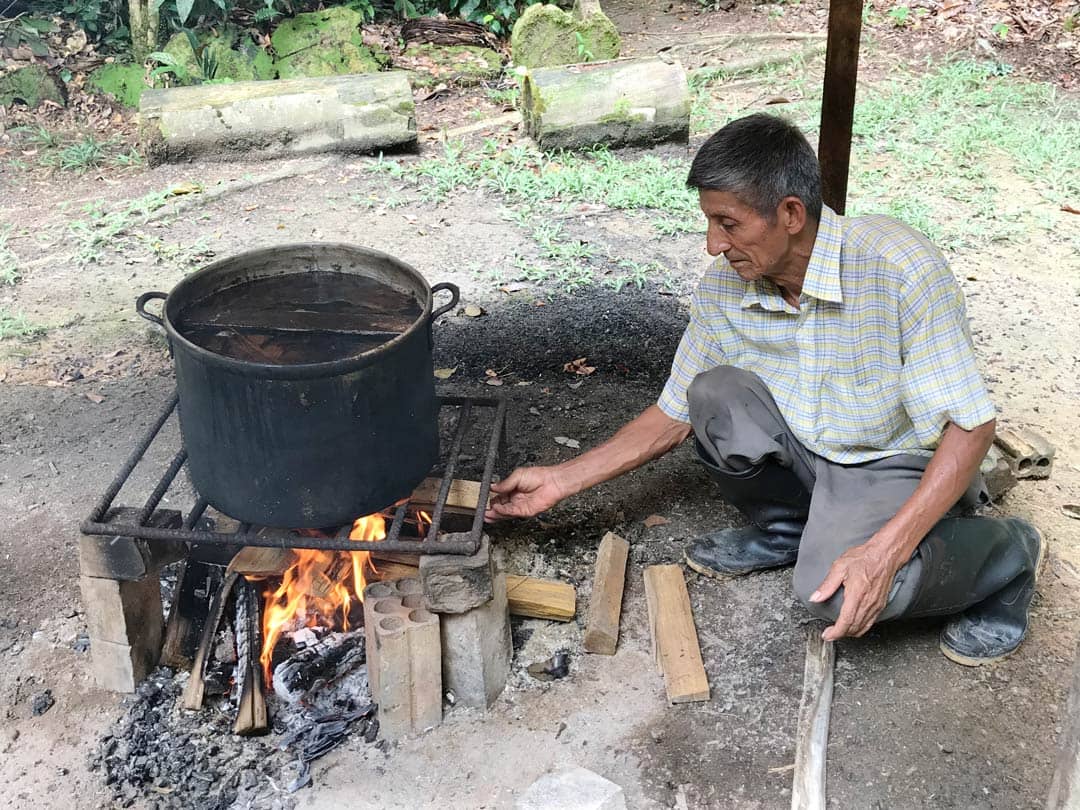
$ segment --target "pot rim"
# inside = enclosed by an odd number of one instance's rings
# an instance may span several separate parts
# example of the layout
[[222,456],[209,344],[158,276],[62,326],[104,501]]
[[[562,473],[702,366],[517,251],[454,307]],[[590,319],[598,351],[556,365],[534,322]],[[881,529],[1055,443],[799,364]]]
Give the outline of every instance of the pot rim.
[[[164,301],[161,319],[170,341],[180,345],[186,352],[205,362],[221,367],[242,376],[254,376],[262,378],[295,380],[337,376],[359,370],[375,363],[409,340],[430,321],[433,299],[431,285],[421,273],[403,260],[381,251],[363,246],[340,242],[301,242],[255,248],[213,262],[182,279],[168,293]],[[352,357],[323,362],[283,365],[243,361],[213,352],[198,345],[181,334],[175,326],[170,313],[170,304],[175,294],[241,260],[304,250],[309,251],[336,250],[354,255],[359,254],[392,264],[397,269],[413,279],[424,292],[422,312],[404,332],[372,349]]]

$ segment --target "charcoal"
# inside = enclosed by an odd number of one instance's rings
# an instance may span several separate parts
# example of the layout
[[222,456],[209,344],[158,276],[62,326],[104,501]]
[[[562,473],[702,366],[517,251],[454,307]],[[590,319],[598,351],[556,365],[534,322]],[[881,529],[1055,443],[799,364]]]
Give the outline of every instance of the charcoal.
[[272,680],[275,694],[283,700],[293,704],[299,703],[313,693],[321,690],[328,684],[334,683],[353,670],[366,662],[363,628],[345,633],[332,633],[300,651],[275,667]]
[[558,652],[547,660],[529,665],[527,671],[535,678],[542,681],[550,681],[566,677],[569,673],[569,653],[564,650]]

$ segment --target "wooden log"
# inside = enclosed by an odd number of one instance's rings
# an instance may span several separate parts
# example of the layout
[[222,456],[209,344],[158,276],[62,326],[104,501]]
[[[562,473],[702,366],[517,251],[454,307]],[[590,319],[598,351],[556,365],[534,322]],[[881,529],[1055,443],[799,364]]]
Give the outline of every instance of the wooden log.
[[403,70],[365,74],[269,81],[203,85],[144,91],[140,100],[140,137],[150,164],[181,161],[197,157],[268,159],[324,152],[362,153],[416,145],[415,109],[409,79]]
[[848,179],[863,7],[863,0],[830,0],[826,60],[823,88],[818,155],[822,179],[822,195],[824,202],[841,215],[845,211]]
[[245,576],[280,576],[292,565],[297,561],[295,550],[284,548],[273,548],[249,546],[241,549],[230,562],[227,568],[227,573],[235,573]]
[[254,586],[242,577],[237,583],[235,632],[237,652],[237,687],[240,691],[233,731],[235,735],[248,736],[263,734],[268,731],[268,718],[265,698],[262,667],[260,662],[261,646],[260,609],[258,594]]
[[600,144],[612,146],[644,145],[673,140],[685,142],[688,138],[691,97],[686,74],[681,64],[656,58],[616,60],[551,68],[535,68],[523,78],[521,104],[527,132],[545,149],[584,149]]
[[710,695],[709,687],[702,660],[687,588],[681,567],[677,565],[658,565],[645,568],[644,579],[655,653],[663,673],[668,700],[673,704],[708,700]]
[[608,655],[616,653],[626,568],[630,544],[619,535],[609,532],[602,539],[596,560],[592,593],[589,604],[587,624],[584,640],[584,647],[587,652]]
[[[478,508],[480,489],[480,482],[462,479],[453,479],[451,484],[446,503],[447,509],[461,510],[473,515]],[[438,478],[427,478],[415,489],[410,498],[410,505],[421,508],[434,505],[437,499],[442,480]]]
[[1071,679],[1071,686],[1066,705],[1066,713],[1059,740],[1055,772],[1053,776],[1045,808],[1049,810],[1076,810],[1080,805],[1080,655],[1075,659]]
[[187,709],[196,710],[201,709],[205,693],[205,677],[214,642],[214,638],[224,613],[228,599],[239,578],[238,574],[234,572],[225,576],[211,603],[210,612],[203,631],[193,664],[191,673],[183,695],[183,706]]
[[792,810],[826,810],[826,770],[827,748],[833,686],[833,677],[835,656],[834,643],[822,640],[820,629],[810,628],[807,634],[803,692],[800,705],[791,806]]
[[561,621],[570,621],[576,613],[576,592],[573,586],[565,582],[515,575],[507,575],[507,585],[509,608],[511,614],[520,616]]
[[162,648],[160,664],[177,669],[190,669],[197,651],[202,632],[208,618],[213,597],[220,587],[223,575],[222,567],[195,560],[186,560],[180,572],[175,596],[170,606]]

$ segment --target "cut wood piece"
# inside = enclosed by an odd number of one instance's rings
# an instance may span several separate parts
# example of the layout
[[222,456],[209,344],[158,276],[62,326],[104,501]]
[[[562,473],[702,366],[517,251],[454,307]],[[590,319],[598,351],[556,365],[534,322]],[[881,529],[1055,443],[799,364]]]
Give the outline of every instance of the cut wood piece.
[[681,703],[709,700],[709,687],[702,660],[688,592],[681,567],[677,565],[659,565],[646,568],[644,574],[645,589],[650,610],[650,627],[653,634],[655,649],[661,665],[669,703]]
[[509,608],[511,614],[521,616],[561,621],[569,621],[574,617],[576,610],[576,591],[572,585],[560,581],[513,575],[507,575],[507,584]]
[[183,704],[186,709],[196,710],[201,709],[205,692],[205,681],[206,671],[214,644],[214,637],[223,616],[230,595],[239,578],[238,574],[234,572],[225,576],[221,585],[214,595],[193,664],[190,676],[183,697]]
[[190,669],[197,651],[200,639],[209,616],[211,603],[221,584],[223,573],[222,567],[189,558],[182,564],[175,596],[170,606],[162,648],[160,664],[177,669]]
[[[446,503],[447,509],[466,510],[472,515],[477,510],[480,492],[480,482],[461,479],[453,479],[451,484]],[[427,478],[415,489],[410,498],[410,505],[419,507],[433,506],[437,500],[442,481],[438,478]]]
[[237,581],[235,634],[237,653],[237,676],[240,693],[233,733],[244,737],[268,732],[268,718],[264,691],[263,672],[260,660],[261,647],[260,610],[258,595],[254,586],[244,578]]
[[611,146],[644,145],[670,140],[687,141],[689,134],[691,96],[686,73],[680,64],[656,58],[626,59],[530,70],[523,79],[521,105],[527,133],[545,149],[581,149],[603,144]]
[[587,626],[584,639],[584,649],[589,652],[613,656],[617,646],[626,568],[630,544],[618,535],[608,532],[601,541],[595,567],[592,593],[589,603]]
[[397,562],[382,560],[374,560],[374,573],[368,576],[368,581],[394,581],[406,578],[415,578],[419,576],[419,570],[417,566]]
[[198,156],[224,158],[241,153],[247,159],[268,159],[323,152],[361,153],[416,145],[415,108],[407,73],[402,70],[376,73],[268,81],[250,81],[148,90],[140,98],[140,139],[151,163],[173,162]]
[[827,747],[832,698],[835,655],[834,644],[823,640],[819,629],[809,628],[807,635],[803,691],[799,714],[791,806],[793,810],[826,810],[826,769]]
[[228,565],[227,573],[235,573],[245,576],[281,576],[288,568],[295,563],[297,558],[294,550],[285,548],[272,548],[248,546],[241,549]]

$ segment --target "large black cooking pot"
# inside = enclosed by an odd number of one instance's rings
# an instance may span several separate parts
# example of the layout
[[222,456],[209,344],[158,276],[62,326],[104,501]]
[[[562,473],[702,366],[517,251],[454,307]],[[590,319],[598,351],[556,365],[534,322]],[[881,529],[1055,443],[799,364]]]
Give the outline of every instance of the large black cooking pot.
[[[181,428],[192,484],[209,503],[227,515],[254,524],[288,528],[337,526],[381,509],[408,495],[438,460],[439,444],[432,360],[431,322],[458,302],[458,289],[450,284],[430,285],[414,268],[384,253],[345,244],[301,244],[255,250],[213,263],[179,282],[170,293],[148,292],[138,298],[137,312],[166,330],[175,364]],[[374,328],[351,329],[355,313],[368,311],[355,290],[369,287],[409,306],[392,318],[398,326],[382,324],[375,304]],[[274,356],[264,363],[230,349],[230,339],[255,346],[268,335],[284,336],[295,356],[288,362]],[[248,291],[286,289],[267,304],[265,330],[248,303],[260,297]],[[432,312],[432,292],[449,290],[451,302]],[[145,306],[153,298],[165,299],[161,318],[146,311]],[[242,325],[218,329],[239,318]],[[197,321],[211,323],[209,328],[191,325]]]

